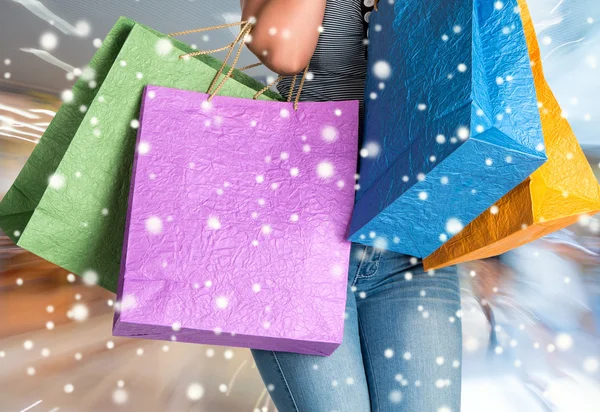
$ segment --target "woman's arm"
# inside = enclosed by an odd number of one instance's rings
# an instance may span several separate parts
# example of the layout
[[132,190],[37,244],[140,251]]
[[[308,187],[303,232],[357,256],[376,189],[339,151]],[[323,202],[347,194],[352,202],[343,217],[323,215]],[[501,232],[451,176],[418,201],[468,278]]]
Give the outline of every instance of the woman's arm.
[[319,35],[319,28],[323,22],[326,0],[241,0],[242,14],[242,20],[247,20],[253,17],[257,20],[251,33],[252,39],[248,44],[248,48],[270,69],[279,74],[289,75],[298,73],[307,66],[315,50]]

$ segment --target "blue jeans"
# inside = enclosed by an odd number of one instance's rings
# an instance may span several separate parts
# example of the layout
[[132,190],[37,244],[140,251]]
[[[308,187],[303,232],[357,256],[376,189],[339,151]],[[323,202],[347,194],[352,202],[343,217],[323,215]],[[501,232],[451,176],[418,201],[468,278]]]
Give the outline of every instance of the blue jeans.
[[457,273],[454,267],[426,273],[420,262],[405,255],[352,244],[343,343],[328,357],[269,351],[252,350],[257,367],[279,412],[359,412],[378,411],[435,412],[460,412],[462,328],[460,313],[460,291]]

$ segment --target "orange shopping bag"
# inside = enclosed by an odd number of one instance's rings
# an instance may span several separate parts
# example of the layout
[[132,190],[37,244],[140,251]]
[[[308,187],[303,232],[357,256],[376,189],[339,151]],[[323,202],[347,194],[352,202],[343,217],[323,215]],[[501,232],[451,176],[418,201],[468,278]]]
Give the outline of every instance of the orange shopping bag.
[[519,0],[520,12],[529,51],[537,96],[540,106],[541,119],[548,160],[527,179],[502,198],[493,206],[474,220],[461,231],[424,260],[425,269],[434,269],[469,261],[498,255],[574,223],[583,215],[591,215],[600,211],[600,187],[586,158],[567,120],[561,116],[562,111],[544,77],[539,48],[532,20],[525,0]]

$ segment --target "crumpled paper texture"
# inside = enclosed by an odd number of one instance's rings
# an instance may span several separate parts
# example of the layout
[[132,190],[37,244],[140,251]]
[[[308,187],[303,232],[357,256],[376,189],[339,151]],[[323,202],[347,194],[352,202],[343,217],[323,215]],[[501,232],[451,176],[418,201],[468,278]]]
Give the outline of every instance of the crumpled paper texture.
[[538,99],[541,103],[540,112],[548,160],[525,181],[510,192],[496,203],[494,210],[487,210],[473,221],[461,232],[424,260],[425,268],[431,269],[501,254],[574,223],[583,215],[592,215],[600,212],[600,187],[588,162],[567,119],[561,116],[562,111],[547,82],[544,77],[540,52],[535,31],[527,5],[524,0],[519,0],[521,18],[525,31],[529,51]]
[[503,1],[503,8],[497,11],[492,0],[468,0],[423,2],[412,0],[392,3],[381,2],[379,10],[371,14],[366,99],[365,148],[368,153],[361,161],[358,193],[350,231],[353,241],[419,257],[427,256],[496,201],[524,180],[546,160],[537,101],[522,24],[514,9],[517,5],[516,0]]
[[117,298],[122,307],[115,317],[114,335],[126,336],[205,343],[324,355],[330,354],[342,342],[350,243],[345,239],[354,201],[354,183],[358,138],[358,101],[315,103],[302,101],[294,112],[293,103],[260,101],[216,96],[209,104],[206,94],[148,85],[145,94],[131,186],[122,270]]
[[[0,204],[0,226],[20,246],[53,263],[79,275],[89,271],[95,272],[102,287],[114,292],[117,284],[132,161],[137,130],[131,124],[138,116],[143,87],[149,83],[206,92],[221,63],[208,55],[181,61],[178,56],[194,50],[184,44],[126,18],[120,18],[73,89],[74,100],[63,104],[13,185]],[[251,97],[264,86],[240,72],[236,71],[233,79],[228,80],[219,93],[226,96]],[[281,99],[277,94],[268,91],[261,99]],[[49,186],[49,178],[54,175],[53,185]]]

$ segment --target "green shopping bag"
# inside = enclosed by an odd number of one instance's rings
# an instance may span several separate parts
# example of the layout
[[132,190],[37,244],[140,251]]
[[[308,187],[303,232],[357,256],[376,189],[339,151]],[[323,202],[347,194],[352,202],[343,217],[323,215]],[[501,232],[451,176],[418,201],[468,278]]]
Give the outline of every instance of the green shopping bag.
[[[147,84],[206,92],[223,63],[206,55],[180,60],[181,55],[194,52],[190,47],[167,36],[126,18],[120,18],[74,87],[72,101],[63,104],[14,183],[0,203],[0,226],[16,244],[43,258],[111,291],[116,291],[120,264],[132,163],[134,152],[142,90]],[[264,86],[236,69],[219,90],[219,95],[250,98]],[[267,91],[260,99],[281,99],[275,92]]]

